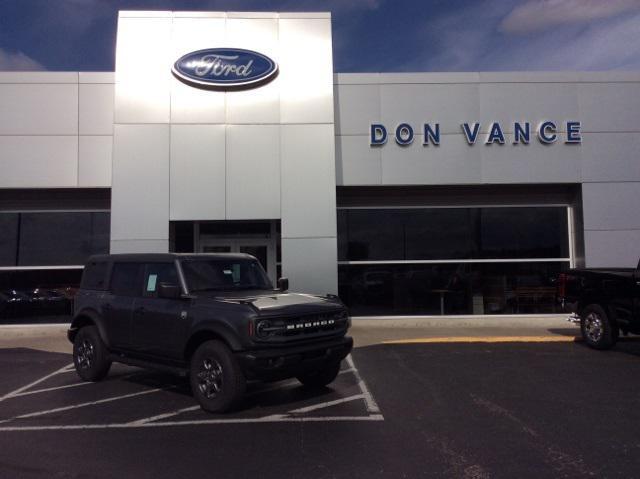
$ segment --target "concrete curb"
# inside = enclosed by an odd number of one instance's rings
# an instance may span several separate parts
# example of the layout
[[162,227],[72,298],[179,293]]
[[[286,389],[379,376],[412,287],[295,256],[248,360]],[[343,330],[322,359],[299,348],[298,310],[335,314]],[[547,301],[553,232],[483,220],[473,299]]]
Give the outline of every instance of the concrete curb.
[[431,316],[420,317],[386,318],[357,317],[351,319],[354,329],[390,329],[408,328],[417,329],[444,328],[448,329],[465,328],[481,329],[486,328],[515,329],[537,329],[573,327],[566,319],[568,315],[546,315],[542,316],[463,316],[453,317]]

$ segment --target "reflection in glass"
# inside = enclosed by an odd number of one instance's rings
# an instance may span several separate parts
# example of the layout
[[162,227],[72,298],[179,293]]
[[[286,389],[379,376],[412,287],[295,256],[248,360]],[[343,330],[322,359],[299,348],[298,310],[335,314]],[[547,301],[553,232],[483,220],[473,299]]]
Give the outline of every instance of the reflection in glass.
[[65,323],[70,322],[73,306],[73,300],[79,285],[82,269],[71,269],[67,270],[40,270],[0,271],[0,324],[31,323]]
[[539,263],[481,263],[361,265],[339,265],[339,294],[353,315],[396,315],[419,314],[430,315],[449,314],[523,314],[554,313],[558,311],[555,296],[554,280],[562,269],[568,268],[568,262]]
[[475,259],[567,258],[569,254],[567,207],[488,207],[484,208],[404,208],[338,209],[338,256],[340,261],[361,261]]
[[76,212],[54,213],[20,213],[20,232],[18,266],[83,265],[91,254],[108,253],[109,246],[110,214],[105,212]]
[[[90,255],[109,252],[110,216],[108,212],[88,212],[42,212],[0,213],[0,266],[10,267],[31,266],[69,266],[84,265]],[[0,323],[50,322],[70,322],[73,306],[73,298],[77,290],[83,268],[67,269],[37,269],[0,271]]]
[[2,213],[0,216],[0,266],[15,266],[17,261],[18,241],[19,213]]

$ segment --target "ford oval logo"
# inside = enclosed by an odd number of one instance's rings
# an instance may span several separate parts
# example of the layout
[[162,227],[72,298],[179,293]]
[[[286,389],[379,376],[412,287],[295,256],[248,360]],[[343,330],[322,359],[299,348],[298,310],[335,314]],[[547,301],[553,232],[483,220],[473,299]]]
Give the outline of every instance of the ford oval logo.
[[219,88],[223,89],[238,87],[256,87],[269,81],[275,77],[278,71],[278,66],[273,60],[262,54],[249,50],[230,48],[211,48],[188,53],[177,60],[172,69],[173,74],[181,80],[194,86]]

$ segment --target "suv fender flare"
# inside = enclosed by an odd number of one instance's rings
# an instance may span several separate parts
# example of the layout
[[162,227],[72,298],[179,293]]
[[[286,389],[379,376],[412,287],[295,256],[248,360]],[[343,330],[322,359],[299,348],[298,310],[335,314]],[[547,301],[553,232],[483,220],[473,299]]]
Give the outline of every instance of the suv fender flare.
[[107,347],[109,347],[108,337],[105,330],[103,322],[98,312],[92,309],[84,309],[77,313],[72,320],[68,333],[68,338],[72,343],[75,335],[80,328],[81,327],[87,324],[92,324],[97,327],[102,340]]
[[217,323],[206,323],[204,324],[198,325],[198,328],[190,332],[188,341],[185,346],[185,353],[187,353],[193,342],[196,338],[210,336],[216,337],[225,342],[232,351],[238,351],[244,349],[236,333],[229,327],[225,325]]

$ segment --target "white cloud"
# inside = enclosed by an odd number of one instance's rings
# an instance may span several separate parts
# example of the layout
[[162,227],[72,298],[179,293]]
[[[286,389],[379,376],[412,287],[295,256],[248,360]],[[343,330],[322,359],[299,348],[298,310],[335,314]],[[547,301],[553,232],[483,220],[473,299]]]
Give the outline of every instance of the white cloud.
[[525,34],[544,30],[561,25],[586,23],[595,20],[609,18],[627,12],[631,12],[635,10],[640,10],[640,0],[529,0],[522,5],[515,7],[503,20],[500,25],[500,30],[507,33]]
[[628,70],[640,70],[640,13],[636,13],[602,23],[595,23],[584,28],[574,29],[540,37],[535,41],[530,43],[523,54],[529,58],[531,69],[568,70],[586,71],[623,69]]
[[[402,71],[581,71],[640,70],[640,11],[630,11],[626,14],[594,19],[587,22],[560,25],[541,34],[531,35],[515,35],[500,30],[505,15],[501,13],[510,9],[490,8],[496,0],[484,0],[463,11],[453,12],[445,16],[430,19],[424,29],[424,52],[412,61],[401,65],[396,65],[394,69]],[[503,6],[507,6],[510,0],[504,0]]]
[[44,66],[21,52],[14,52],[16,53],[9,52],[0,48],[0,71],[30,71],[47,70]]
[[277,4],[277,11],[324,11],[341,12],[362,10],[367,11],[378,9],[384,0],[326,0],[320,3],[315,0],[284,0]]
[[77,33],[83,33],[90,29],[98,19],[107,17],[114,12],[113,2],[109,0],[59,0],[54,2],[50,1],[45,3],[45,8],[41,9],[38,19],[39,23],[44,26],[49,26],[53,24],[70,32]]

